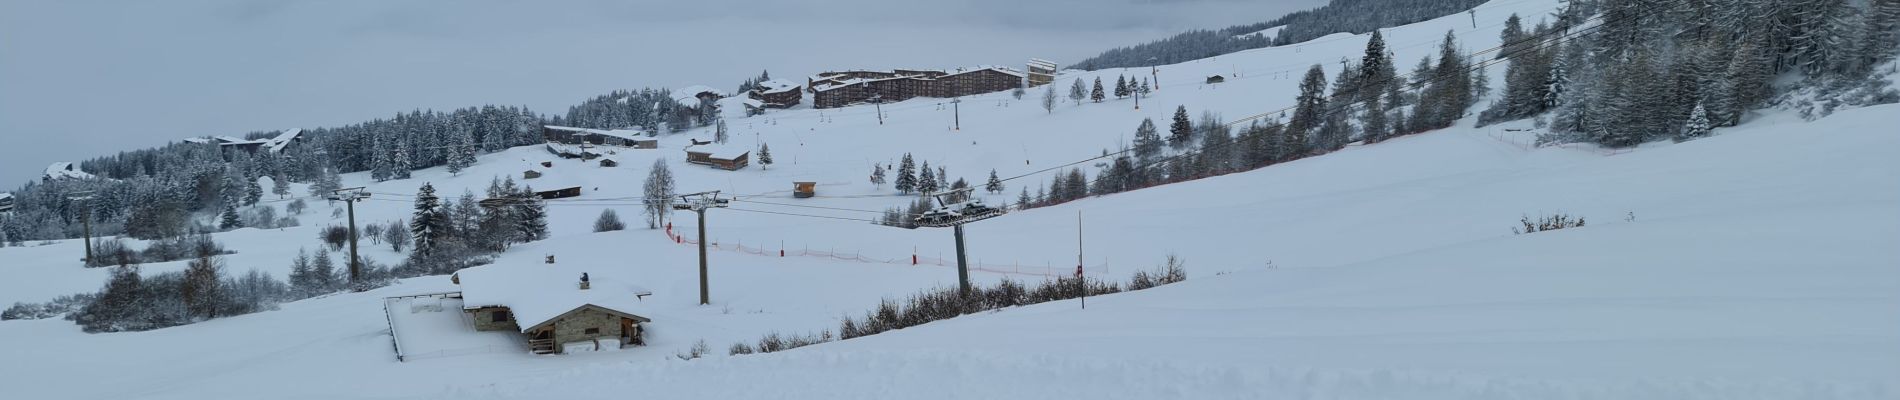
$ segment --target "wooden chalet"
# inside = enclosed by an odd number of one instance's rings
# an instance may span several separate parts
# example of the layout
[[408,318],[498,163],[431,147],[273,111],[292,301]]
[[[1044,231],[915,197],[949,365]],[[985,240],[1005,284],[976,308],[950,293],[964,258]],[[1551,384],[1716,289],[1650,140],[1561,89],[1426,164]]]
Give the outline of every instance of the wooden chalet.
[[802,181],[800,182],[794,182],[794,189],[793,193],[795,198],[810,198],[815,196],[815,190],[816,182]]
[[616,167],[620,164],[618,162],[610,158],[604,158],[599,160],[599,166],[609,168]]
[[0,192],[0,214],[5,214],[10,213],[14,210],[16,202],[14,195],[9,192]]
[[[494,264],[464,269],[454,274],[451,279],[460,286],[464,312],[470,315],[475,331],[518,331],[531,351],[538,354],[555,354],[643,346],[645,325],[651,323],[651,319],[637,314],[643,307],[642,300],[652,293],[641,287],[623,282],[615,276],[598,274],[587,278],[587,272],[562,264],[550,265],[538,264]],[[611,274],[611,268],[600,272]]]
[[714,144],[701,144],[688,147],[686,151],[686,159],[687,163],[706,165],[725,170],[736,170],[746,168],[749,164],[749,150],[743,148],[731,147]]
[[581,195],[582,191],[581,186],[557,185],[557,189],[538,190],[534,190],[535,195],[542,199],[553,199],[577,197]]

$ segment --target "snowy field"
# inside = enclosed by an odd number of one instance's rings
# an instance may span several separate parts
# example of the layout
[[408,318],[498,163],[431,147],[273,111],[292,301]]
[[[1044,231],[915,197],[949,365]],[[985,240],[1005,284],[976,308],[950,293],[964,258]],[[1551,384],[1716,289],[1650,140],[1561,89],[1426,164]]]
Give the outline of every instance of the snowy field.
[[[769,333],[807,333],[834,327],[883,299],[956,283],[949,230],[896,228],[811,216],[864,219],[911,199],[865,181],[874,163],[894,163],[904,152],[980,186],[991,168],[1006,177],[1060,165],[1120,147],[1149,116],[1163,124],[1177,104],[1231,119],[1291,105],[1297,73],[1317,62],[1337,73],[1339,57],[1358,57],[1367,36],[1337,36],[1157,68],[1163,88],[1134,109],[1132,100],[1071,104],[1065,97],[1052,114],[1038,105],[1041,92],[966,97],[959,110],[929,98],[885,105],[880,126],[872,108],[798,109],[730,120],[735,144],[769,143],[777,163],[730,172],[683,163],[681,148],[704,131],[661,138],[660,150],[617,150],[620,168],[555,158],[537,146],[484,155],[474,168],[452,175],[441,168],[417,171],[412,179],[370,183],[365,173],[344,175],[345,186],[368,186],[374,198],[357,205],[360,223],[408,219],[416,187],[427,181],[449,199],[512,175],[521,183],[575,182],[583,196],[549,202],[551,239],[514,247],[496,261],[503,266],[533,267],[555,254],[564,268],[610,269],[654,291],[646,346],[605,353],[533,356],[520,351],[464,351],[520,344],[505,332],[473,332],[453,301],[400,301],[403,346],[444,356],[396,362],[384,297],[454,291],[447,276],[412,278],[386,288],[287,303],[279,310],[133,334],[84,334],[68,320],[0,321],[0,384],[13,398],[534,398],[630,393],[674,398],[1900,399],[1900,138],[1889,133],[1900,105],[1849,110],[1812,123],[1775,111],[1713,138],[1613,152],[1590,147],[1526,148],[1528,122],[1470,129],[1470,124],[1242,173],[1028,210],[968,226],[970,252],[983,284],[1003,278],[1037,281],[1074,263],[1076,212],[1082,212],[1089,274],[1119,280],[1177,253],[1186,259],[1192,279],[1163,288],[989,312],[884,334],[764,355],[724,357],[725,346]],[[697,253],[660,230],[646,230],[634,200],[653,161],[664,156],[684,192],[722,190],[739,196],[731,208],[708,212],[713,306],[697,305]],[[105,270],[79,268],[77,241],[0,250],[0,305],[98,289]],[[1447,29],[1472,50],[1494,46],[1501,22],[1511,13],[1542,17],[1558,5],[1554,0],[1493,1],[1477,10],[1385,32],[1402,66],[1432,51]],[[283,277],[299,247],[315,251],[318,227],[344,222],[317,200],[300,218],[303,227],[222,233],[228,274],[256,268]],[[1519,217],[1558,213],[1587,217],[1588,227],[1513,236]],[[592,233],[601,209],[616,209],[632,229]],[[1012,202],[1024,185],[1046,185],[1047,173],[1009,182],[992,203]],[[705,340],[717,355],[681,362],[672,357],[696,341]],[[1058,79],[1149,75],[1150,70],[1071,72]],[[819,197],[794,200],[791,181],[817,181]],[[404,255],[365,242],[366,257],[393,264]],[[687,212],[674,222],[675,232],[698,229]],[[183,269],[183,262],[146,264],[145,272]],[[1198,83],[1207,75],[1229,75],[1227,84]],[[521,182],[529,168],[549,176]]]

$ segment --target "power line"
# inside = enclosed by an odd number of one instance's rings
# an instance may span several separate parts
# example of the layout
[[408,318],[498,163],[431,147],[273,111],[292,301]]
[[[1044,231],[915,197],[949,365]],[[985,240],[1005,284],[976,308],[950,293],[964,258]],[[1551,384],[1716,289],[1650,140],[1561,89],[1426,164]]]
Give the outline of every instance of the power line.
[[779,203],[750,200],[735,199],[732,201],[772,205],[776,206],[795,207],[821,209],[843,211],[862,212],[869,213],[882,214],[886,211],[868,210],[820,206]]

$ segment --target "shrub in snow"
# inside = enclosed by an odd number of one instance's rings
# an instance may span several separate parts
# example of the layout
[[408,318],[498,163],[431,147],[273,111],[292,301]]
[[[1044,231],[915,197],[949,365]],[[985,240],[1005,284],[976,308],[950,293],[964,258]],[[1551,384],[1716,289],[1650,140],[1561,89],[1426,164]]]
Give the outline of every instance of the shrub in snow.
[[286,212],[292,215],[300,215],[307,208],[307,204],[304,199],[296,199],[287,204],[286,208]]
[[598,232],[617,231],[625,229],[625,225],[620,219],[612,208],[603,210],[595,222],[594,227],[594,232]]
[[682,360],[690,360],[700,358],[711,350],[704,340],[699,340],[684,353],[679,353],[675,356]]
[[729,355],[734,355],[751,354],[755,352],[750,345],[742,342],[738,343],[734,343],[729,350]]
[[114,238],[95,241],[92,247],[90,262],[86,265],[90,267],[98,267],[115,265],[139,263],[139,254],[129,248],[122,239]]
[[232,254],[208,234],[200,233],[190,235],[181,236],[154,241],[140,254],[140,258],[130,263],[119,263],[114,265],[135,264],[139,262],[165,262],[188,259],[195,257],[202,254],[217,255]]
[[1520,227],[1513,227],[1513,234],[1523,234],[1536,232],[1585,226],[1585,221],[1583,217],[1573,217],[1563,214],[1556,214],[1543,217],[1537,220],[1532,220],[1527,216],[1523,216],[1520,220]]
[[61,296],[45,303],[16,303],[4,311],[0,311],[0,320],[33,319],[41,319],[54,317],[74,311],[93,301],[96,295],[88,293]]
[[373,223],[365,225],[363,229],[364,237],[371,239],[372,243],[380,244],[384,235],[384,225]]
[[136,265],[116,266],[102,291],[96,294],[75,297],[78,304],[68,308],[67,319],[75,321],[87,332],[142,331],[186,324],[206,319],[231,316],[272,309],[279,302],[290,298],[289,286],[260,272],[251,272],[243,277],[234,279],[223,276],[217,256],[207,253],[192,262],[184,272],[168,272],[142,277]]
[[348,240],[350,235],[349,229],[345,226],[340,226],[332,225],[324,228],[319,231],[319,237],[322,242],[329,245],[332,250],[341,250]]
[[403,220],[397,220],[392,222],[384,229],[382,241],[388,243],[395,252],[402,252],[405,246],[411,241],[409,231],[405,229],[406,225]]
[[[1059,278],[1028,290],[1022,284],[1006,279],[991,288],[973,287],[968,297],[959,295],[959,288],[940,288],[925,290],[911,295],[902,303],[886,298],[862,319],[846,317],[841,320],[836,340],[852,339],[973,313],[1035,303],[1076,298],[1086,283],[1089,296],[1122,292],[1122,284],[1097,279]],[[760,339],[756,352],[767,353],[832,341],[835,337],[827,330],[814,335],[800,336],[783,336],[775,332]],[[1185,263],[1172,254],[1158,272],[1137,271],[1137,279],[1145,280],[1141,288],[1165,285],[1186,280]],[[737,352],[740,346],[735,345],[733,354],[745,354]]]

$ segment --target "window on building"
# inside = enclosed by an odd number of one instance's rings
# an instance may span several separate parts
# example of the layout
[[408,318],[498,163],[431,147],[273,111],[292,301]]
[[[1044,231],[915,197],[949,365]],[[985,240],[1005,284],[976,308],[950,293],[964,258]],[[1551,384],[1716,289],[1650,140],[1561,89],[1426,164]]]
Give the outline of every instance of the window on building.
[[491,322],[507,322],[509,319],[509,312],[504,310],[502,311],[496,311],[491,314]]
[[584,330],[584,334],[593,335],[601,333],[599,328],[588,328]]

